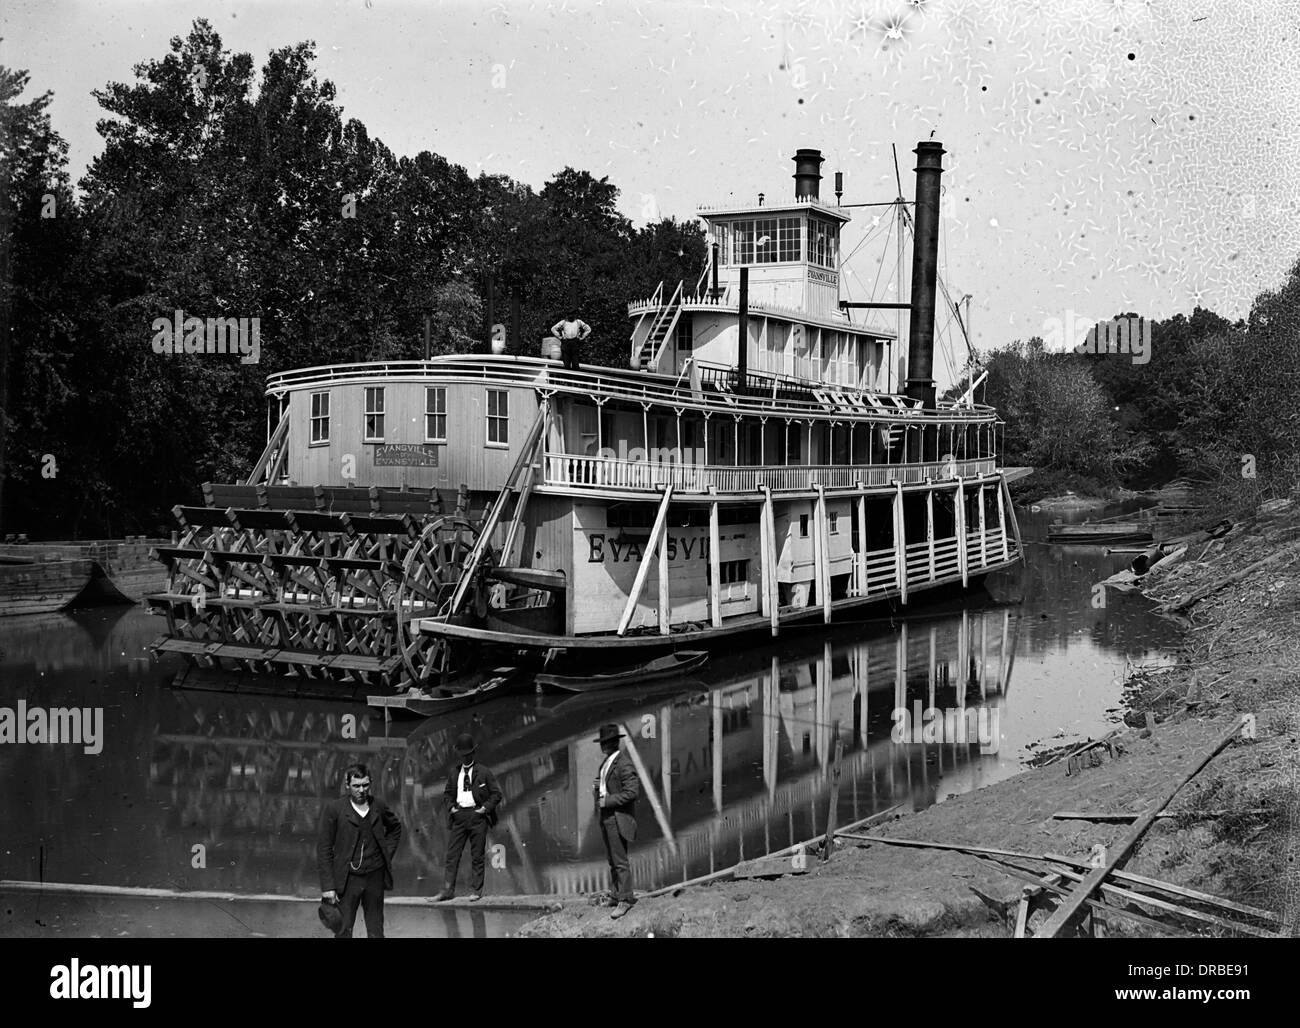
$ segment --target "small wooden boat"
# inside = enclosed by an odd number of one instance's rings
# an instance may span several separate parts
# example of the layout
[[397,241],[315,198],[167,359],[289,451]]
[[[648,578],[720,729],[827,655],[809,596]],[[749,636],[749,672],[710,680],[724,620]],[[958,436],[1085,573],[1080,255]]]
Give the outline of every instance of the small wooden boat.
[[536,675],[535,682],[540,686],[546,686],[569,692],[582,693],[592,692],[671,677],[702,666],[709,659],[706,651],[682,650],[636,665],[616,671],[582,676],[566,676],[546,673]]
[[393,695],[371,695],[366,698],[367,706],[385,710],[385,716],[429,717],[461,709],[488,699],[515,691],[525,685],[528,677],[517,667],[497,667],[485,673],[474,675],[422,690],[412,689],[406,693]]
[[1074,525],[1054,524],[1048,528],[1047,543],[1105,544],[1125,542],[1150,542],[1153,538],[1150,526],[1138,521],[1129,522],[1087,523]]

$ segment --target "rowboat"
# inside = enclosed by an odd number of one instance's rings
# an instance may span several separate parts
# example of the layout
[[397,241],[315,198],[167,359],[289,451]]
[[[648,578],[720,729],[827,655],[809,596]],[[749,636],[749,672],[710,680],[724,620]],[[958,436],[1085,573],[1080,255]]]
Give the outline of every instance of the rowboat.
[[1047,543],[1079,543],[1094,544],[1128,542],[1150,542],[1153,538],[1150,526],[1138,521],[1129,522],[1099,523],[1088,523],[1073,525],[1054,525],[1048,528]]
[[442,685],[418,690],[414,688],[402,695],[369,695],[366,699],[368,706],[385,710],[385,716],[401,717],[406,716],[429,717],[461,709],[497,696],[504,695],[517,690],[526,684],[527,677],[518,667],[497,667],[485,673],[473,675]]
[[648,662],[611,672],[579,676],[567,676],[552,674],[540,674],[534,677],[536,684],[574,693],[588,693],[675,676],[702,666],[708,659],[708,651],[682,650],[657,658]]

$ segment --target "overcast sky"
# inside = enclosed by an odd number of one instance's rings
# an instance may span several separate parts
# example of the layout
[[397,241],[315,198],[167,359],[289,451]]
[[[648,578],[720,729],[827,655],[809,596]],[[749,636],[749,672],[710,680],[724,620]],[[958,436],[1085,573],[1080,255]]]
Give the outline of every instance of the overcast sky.
[[[1300,5],[1279,0],[934,0],[751,2],[452,0],[6,0],[0,11],[0,63],[30,70],[33,92],[54,91],[53,125],[68,140],[74,178],[101,149],[91,91],[111,80],[130,81],[134,63],[158,56],[199,17],[208,17],[230,50],[251,52],[259,69],[270,49],[308,39],[316,41],[318,74],[334,82],[342,108],[400,155],[429,149],[471,169],[505,173],[537,187],[566,164],[608,176],[622,191],[621,208],[638,224],[653,216],[691,217],[701,202],[791,196],[794,149],[817,146],[827,155],[823,196],[830,196],[834,170],[845,172],[845,203],[892,199],[896,192],[890,144],[897,144],[905,193],[912,196],[915,142],[933,136],[947,148],[940,270],[955,295],[972,293],[974,341],[983,348],[1045,332],[1053,318],[1106,318],[1126,309],[1160,318],[1201,305],[1233,318],[1245,315],[1257,291],[1277,286],[1300,252]],[[876,283],[883,231],[856,252],[845,286],[860,300]],[[842,252],[852,251],[875,212],[857,210]]]

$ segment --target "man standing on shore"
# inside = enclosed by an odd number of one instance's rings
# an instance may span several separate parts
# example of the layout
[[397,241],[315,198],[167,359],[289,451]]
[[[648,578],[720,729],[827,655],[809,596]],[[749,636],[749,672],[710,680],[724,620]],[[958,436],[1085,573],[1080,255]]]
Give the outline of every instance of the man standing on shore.
[[485,878],[485,854],[487,830],[496,823],[496,809],[504,797],[492,772],[475,761],[476,744],[470,735],[463,733],[457,738],[456,749],[461,758],[459,765],[449,774],[444,793],[447,809],[449,836],[445,863],[443,888],[434,901],[450,900],[454,895],[460,860],[466,839],[470,841],[472,882],[471,902],[481,900]]
[[363,909],[368,938],[382,938],[384,925],[383,892],[393,888],[391,865],[402,836],[402,824],[384,802],[370,795],[371,776],[365,764],[353,764],[345,770],[348,796],[327,803],[322,813],[318,831],[318,865],[323,901],[339,905],[343,923],[335,937],[351,938],[359,903]]
[[622,734],[616,724],[605,724],[596,739],[605,757],[595,783],[596,802],[610,869],[612,919],[620,918],[629,912],[636,901],[633,890],[628,847],[636,837],[635,801],[639,794],[639,780],[631,761],[620,752],[619,743]]

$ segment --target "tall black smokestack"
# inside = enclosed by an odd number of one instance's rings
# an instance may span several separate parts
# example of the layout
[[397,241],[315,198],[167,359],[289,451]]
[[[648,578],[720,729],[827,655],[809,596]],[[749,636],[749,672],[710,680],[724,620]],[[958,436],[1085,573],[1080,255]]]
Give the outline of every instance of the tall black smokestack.
[[905,395],[920,400],[924,408],[934,408],[936,397],[933,364],[937,269],[937,256],[943,147],[939,141],[920,141],[915,150],[918,160],[916,171],[915,228],[908,359]]
[[797,150],[793,159],[796,165],[796,170],[793,176],[795,180],[795,199],[811,199],[816,201],[819,197],[820,167],[824,161],[820,151],[816,149],[801,148]]
[[748,266],[742,266],[739,271],[738,326],[738,343],[736,373],[736,392],[745,392],[747,384],[748,300]]

